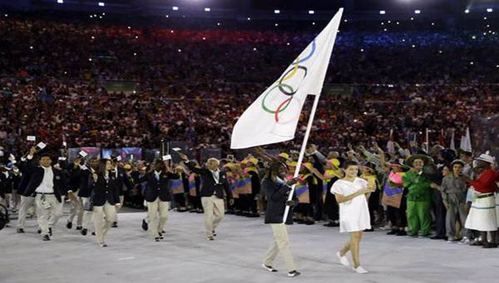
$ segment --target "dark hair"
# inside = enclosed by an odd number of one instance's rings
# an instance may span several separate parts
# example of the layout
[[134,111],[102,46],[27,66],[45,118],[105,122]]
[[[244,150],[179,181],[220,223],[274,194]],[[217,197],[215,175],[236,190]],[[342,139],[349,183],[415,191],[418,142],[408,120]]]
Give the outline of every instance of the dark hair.
[[349,160],[348,160],[344,162],[343,167],[345,169],[346,169],[351,166],[359,166],[359,164],[357,162]]
[[110,159],[100,159],[99,162],[99,166],[97,172],[99,174],[104,176],[106,172],[106,165],[107,161],[110,161]]
[[287,170],[288,166],[283,162],[279,161],[274,161],[270,163],[266,169],[265,167],[265,175],[267,178],[271,178],[273,176],[278,176],[279,174],[279,170],[282,168],[286,168]]

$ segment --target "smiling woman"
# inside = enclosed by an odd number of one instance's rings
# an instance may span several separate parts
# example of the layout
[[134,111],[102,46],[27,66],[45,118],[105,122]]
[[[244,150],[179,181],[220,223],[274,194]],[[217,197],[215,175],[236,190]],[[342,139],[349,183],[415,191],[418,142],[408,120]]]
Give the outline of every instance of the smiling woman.
[[339,250],[336,254],[340,261],[345,266],[351,266],[345,255],[350,251],[352,256],[353,264],[353,270],[358,273],[368,273],[360,264],[360,243],[363,231],[371,228],[370,222],[370,218],[366,194],[372,192],[372,188],[369,188],[367,181],[358,177],[359,167],[356,162],[348,161],[344,164],[345,177],[339,180],[333,184],[331,191],[335,196],[340,208],[340,232],[349,232],[351,237],[340,251]]

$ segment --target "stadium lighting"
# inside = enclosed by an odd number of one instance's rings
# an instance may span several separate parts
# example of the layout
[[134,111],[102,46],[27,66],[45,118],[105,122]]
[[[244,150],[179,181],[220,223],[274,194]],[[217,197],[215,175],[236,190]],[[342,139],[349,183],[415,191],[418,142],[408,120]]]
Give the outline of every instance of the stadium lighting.
[[310,10],[309,9],[308,14],[312,15],[316,13],[315,12],[314,10]]
[[204,8],[205,13],[206,12],[210,12],[211,10],[211,8]]
[[414,13],[417,14],[421,14],[421,10],[415,10]]
[[468,10],[467,8],[464,12],[465,14],[469,14],[470,12],[469,8]]
[[379,14],[383,15],[387,13],[386,12],[385,10],[381,10],[380,9]]
[[105,3],[103,2],[98,2],[98,6],[103,7],[105,6]]
[[487,10],[486,10],[488,13],[492,13],[493,12],[493,8],[487,8]]
[[57,0],[58,5],[59,4],[63,4],[65,2],[62,0]]
[[174,11],[178,11],[179,9],[179,7],[177,6],[173,6],[172,9]]
[[274,10],[274,14],[280,14],[280,10]]
[[246,19],[249,21],[251,21],[251,18],[249,17]]

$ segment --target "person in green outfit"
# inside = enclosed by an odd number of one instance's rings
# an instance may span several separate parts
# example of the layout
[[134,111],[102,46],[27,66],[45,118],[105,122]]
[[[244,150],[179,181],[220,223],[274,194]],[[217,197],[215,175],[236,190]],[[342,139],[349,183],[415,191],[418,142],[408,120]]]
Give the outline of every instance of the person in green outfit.
[[423,169],[425,165],[432,161],[427,155],[416,154],[407,159],[406,164],[412,168],[407,172],[403,178],[403,183],[408,192],[407,195],[407,205],[408,235],[425,237],[429,236],[431,229],[431,218],[430,211],[432,196],[431,181],[423,175]]

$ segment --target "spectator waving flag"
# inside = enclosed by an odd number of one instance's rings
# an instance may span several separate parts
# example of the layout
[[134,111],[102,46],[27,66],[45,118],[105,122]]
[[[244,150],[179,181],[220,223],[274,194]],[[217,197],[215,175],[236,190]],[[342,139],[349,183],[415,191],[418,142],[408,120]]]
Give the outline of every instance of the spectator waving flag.
[[297,125],[303,105],[308,95],[314,95],[319,96],[321,92],[341,19],[343,9],[340,9],[326,27],[305,49],[273,84],[258,97],[242,115],[234,126],[231,142],[231,149],[239,149],[287,141],[294,138]]

